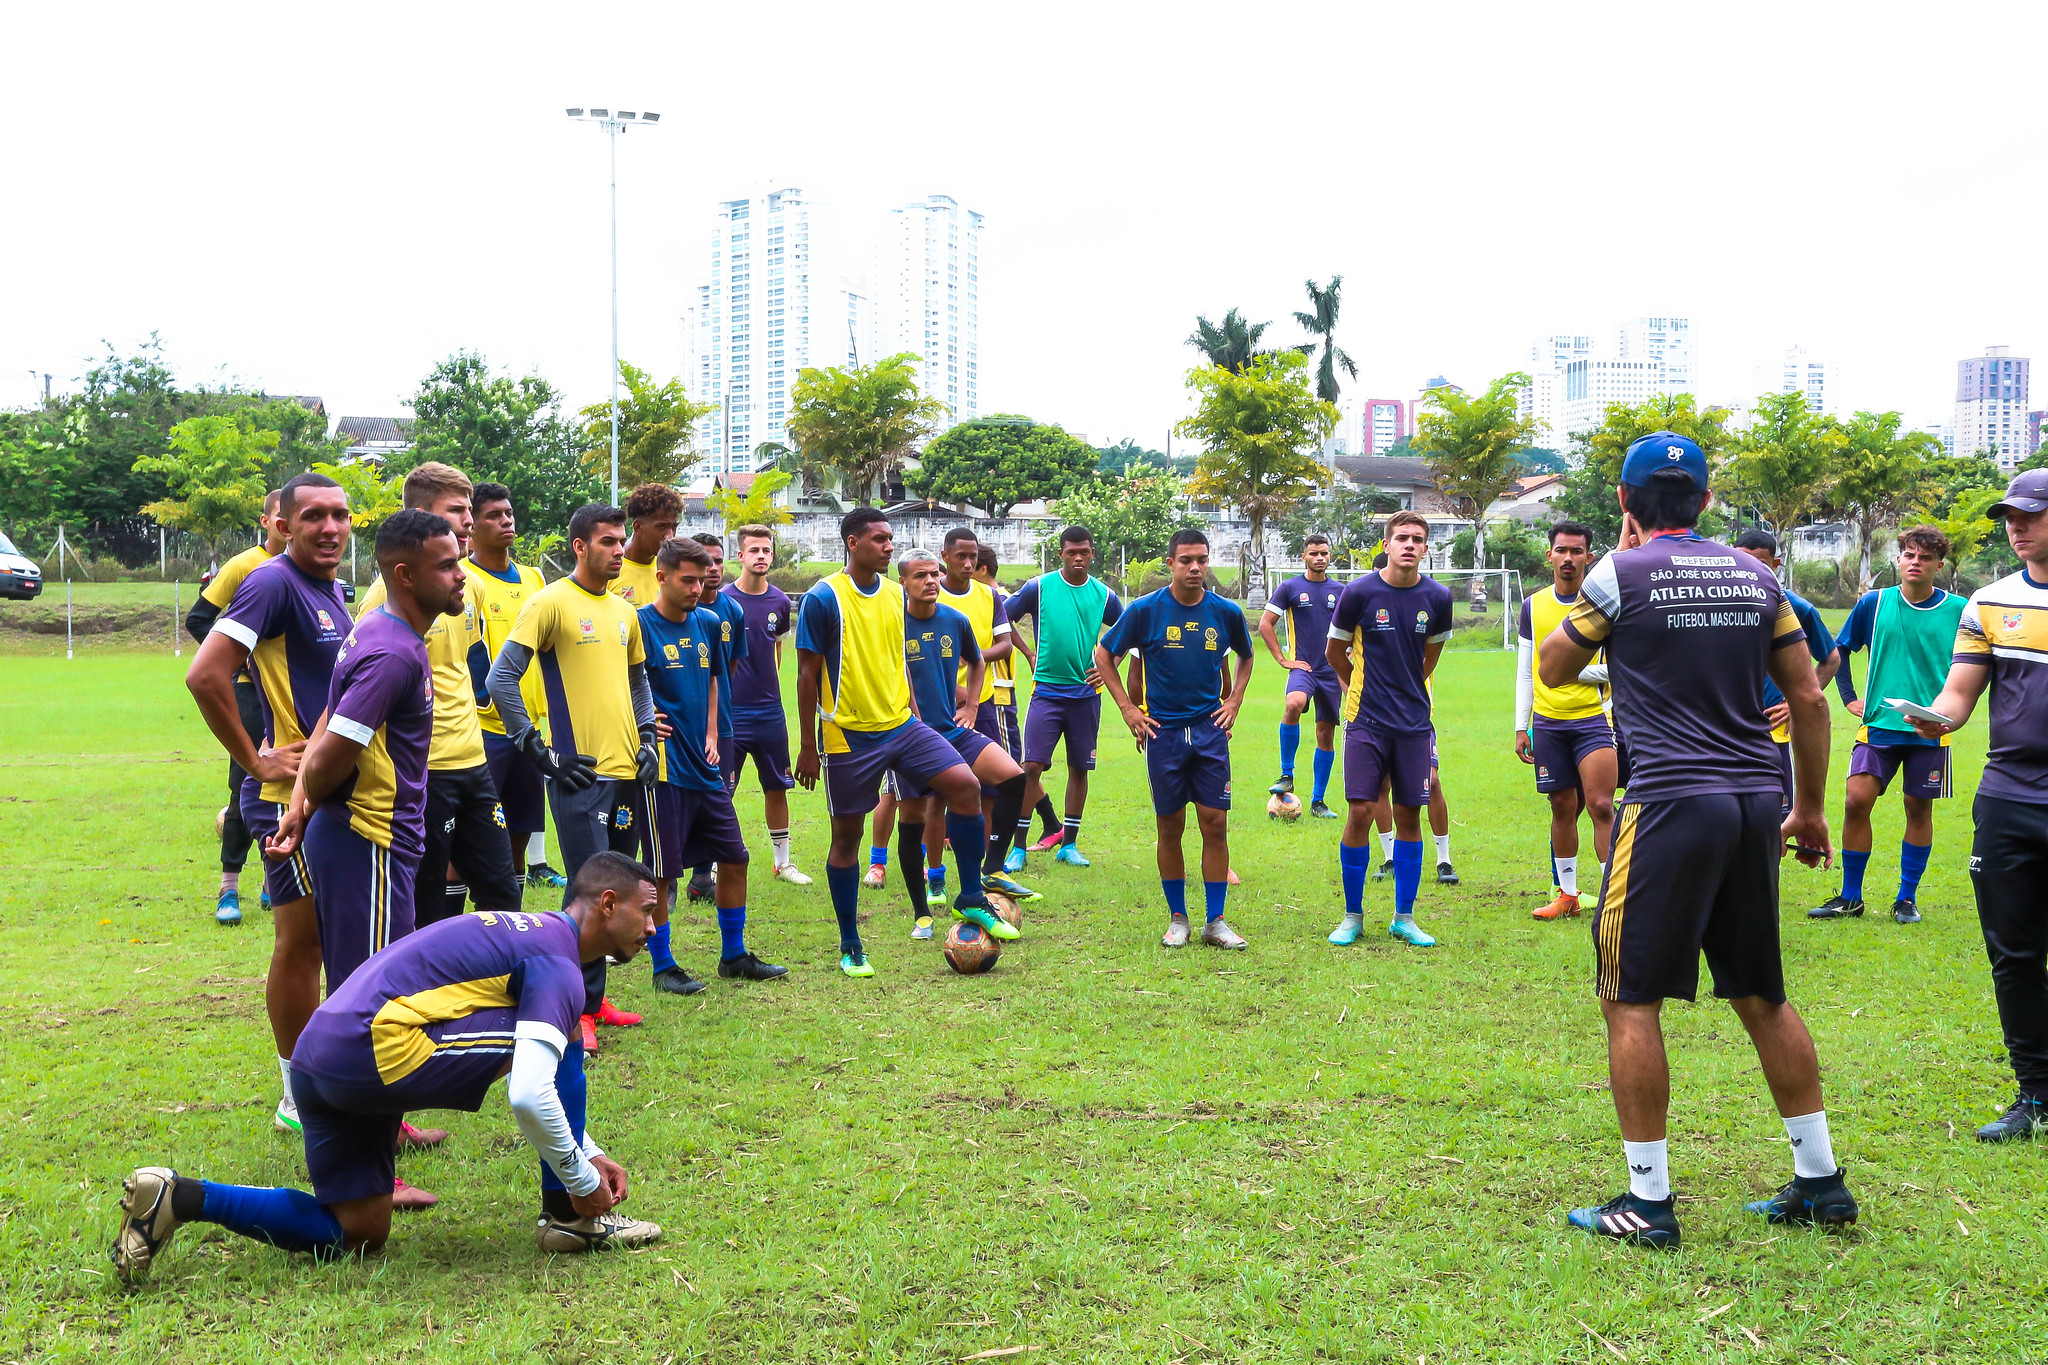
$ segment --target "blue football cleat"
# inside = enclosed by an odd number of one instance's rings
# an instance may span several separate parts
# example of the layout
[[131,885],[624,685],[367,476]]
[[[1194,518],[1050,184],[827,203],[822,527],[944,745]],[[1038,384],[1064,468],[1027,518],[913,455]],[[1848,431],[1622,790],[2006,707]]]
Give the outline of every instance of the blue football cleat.
[[1349,946],[1355,943],[1362,932],[1363,922],[1362,914],[1346,913],[1338,925],[1328,936],[1328,941],[1335,946]]
[[1853,1225],[1859,1217],[1859,1205],[1846,1187],[1843,1170],[1839,1168],[1833,1175],[1813,1178],[1795,1178],[1770,1199],[1747,1203],[1744,1210],[1762,1217],[1769,1223],[1839,1227]]
[[1022,847],[1013,845],[1005,857],[1003,868],[1005,873],[1015,873],[1023,871],[1027,864],[1027,857],[1026,850]]
[[1437,946],[1437,940],[1423,930],[1411,919],[1396,919],[1390,923],[1388,933],[1393,937],[1411,946],[1427,948]]
[[1638,1198],[1631,1193],[1623,1193],[1599,1207],[1571,1209],[1567,1216],[1571,1225],[1591,1233],[1625,1242],[1663,1249],[1676,1248],[1680,1243],[1680,1229],[1675,1216],[1675,1200],[1653,1201]]
[[272,909],[272,904],[266,889],[260,893],[260,908],[267,913]]
[[1054,855],[1055,862],[1071,866],[1085,868],[1091,866],[1090,860],[1083,856],[1075,844],[1062,844]]
[[236,926],[242,922],[242,913],[240,909],[238,891],[232,889],[221,892],[215,914],[216,923],[222,926]]

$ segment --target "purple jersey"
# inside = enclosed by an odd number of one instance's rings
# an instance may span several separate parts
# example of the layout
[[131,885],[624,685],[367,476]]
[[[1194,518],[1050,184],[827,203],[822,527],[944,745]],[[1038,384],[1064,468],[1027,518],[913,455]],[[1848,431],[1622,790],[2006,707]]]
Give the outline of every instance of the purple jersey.
[[508,1067],[515,1037],[536,1037],[563,1051],[575,1033],[585,994],[576,922],[566,913],[481,912],[454,916],[404,937],[368,959],[315,1012],[294,1052],[293,1068],[342,1086],[395,1087],[433,1098],[433,1106],[477,1111],[493,1081]]
[[[287,552],[249,571],[213,628],[247,648],[262,710],[266,747],[280,747],[306,739],[327,704],[336,655],[352,621],[336,581],[307,574]],[[294,780],[286,778],[262,785],[262,800],[280,804],[290,801]]]
[[1407,588],[1393,586],[1375,569],[1350,582],[1341,593],[1327,636],[1350,643],[1352,674],[1343,705],[1344,720],[1386,734],[1411,734],[1429,731],[1433,726],[1425,666],[1427,646],[1449,640],[1454,622],[1450,589],[1425,576]]
[[752,713],[781,710],[777,642],[794,630],[794,610],[788,594],[771,584],[760,594],[743,593],[736,582],[721,587],[720,596],[737,605],[742,619],[741,634],[746,649],[734,657],[730,665],[732,687],[731,710]]
[[1313,671],[1320,675],[1333,674],[1326,655],[1329,631],[1344,585],[1326,577],[1321,582],[1299,574],[1280,585],[1267,602],[1264,612],[1283,618],[1286,623],[1292,659],[1310,664]]
[[1708,795],[1782,792],[1783,777],[1762,704],[1767,664],[1774,650],[1804,643],[1805,636],[1774,574],[1747,554],[1691,534],[1660,534],[1643,547],[1609,553],[1589,573],[1579,599],[1560,627],[1580,646],[1606,648],[1618,727],[1632,757],[1626,800],[1632,803]]
[[385,607],[366,611],[337,654],[330,694],[328,729],[363,746],[354,775],[326,799],[329,807],[345,807],[350,827],[363,837],[404,857],[417,859],[423,851],[427,757],[433,730],[433,680],[423,637]]

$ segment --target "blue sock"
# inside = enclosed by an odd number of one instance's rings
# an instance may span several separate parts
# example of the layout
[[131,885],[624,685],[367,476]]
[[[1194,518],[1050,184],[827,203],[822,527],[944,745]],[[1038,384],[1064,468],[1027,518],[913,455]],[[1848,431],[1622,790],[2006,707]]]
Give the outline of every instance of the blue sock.
[[1372,851],[1370,846],[1356,848],[1339,843],[1340,873],[1347,915],[1361,915],[1364,886],[1372,865]]
[[885,846],[870,846],[870,865],[886,867],[888,863],[889,851]]
[[1187,917],[1185,879],[1162,879],[1161,883],[1170,915],[1182,918]]
[[[583,1069],[584,1053],[579,1037],[572,1039],[559,1062],[555,1079],[557,1091],[565,1117],[571,1127],[572,1135],[579,1144],[583,1138],[587,1103],[587,1084]],[[565,1186],[550,1166],[542,1160],[540,1185],[543,1190],[564,1190]]]
[[744,936],[746,910],[744,905],[729,909],[721,907],[716,911],[721,938],[721,956],[723,960],[730,960],[744,955],[746,951]]
[[936,867],[927,867],[926,872],[927,883],[932,895],[943,894],[946,881],[946,869],[943,865]]
[[200,1181],[204,1200],[201,1221],[213,1223],[239,1235],[271,1244],[286,1251],[312,1252],[342,1249],[345,1239],[341,1224],[310,1194],[296,1189],[251,1187]]
[[1224,917],[1228,885],[1228,881],[1204,881],[1206,921],[1213,922]]
[[670,947],[670,925],[666,923],[658,926],[648,941],[651,970],[657,975],[678,965],[672,954]]
[[826,866],[826,878],[834,912],[839,926],[842,954],[861,950],[861,942],[858,930],[857,910],[861,871],[855,866],[839,867],[828,862]]
[[960,877],[960,895],[971,902],[982,898],[982,864],[987,842],[986,824],[980,812],[965,816],[949,812],[946,818],[946,832]]
[[1914,900],[1917,895],[1917,888],[1931,855],[1931,845],[1921,846],[1902,841],[1900,885],[1897,900]]
[[1312,800],[1319,802],[1325,799],[1335,760],[1335,750],[1318,748],[1313,753],[1313,791]]
[[1397,837],[1393,844],[1393,874],[1397,917],[1412,916],[1415,901],[1419,890],[1423,860],[1423,844],[1420,840],[1404,841]]
[[1867,865],[1872,853],[1868,851],[1843,850],[1843,873],[1840,895],[1844,900],[1857,901],[1863,899],[1863,881]]
[[1283,724],[1279,726],[1281,768],[1282,775],[1292,776],[1294,772],[1296,756],[1300,739],[1300,726],[1296,724]]

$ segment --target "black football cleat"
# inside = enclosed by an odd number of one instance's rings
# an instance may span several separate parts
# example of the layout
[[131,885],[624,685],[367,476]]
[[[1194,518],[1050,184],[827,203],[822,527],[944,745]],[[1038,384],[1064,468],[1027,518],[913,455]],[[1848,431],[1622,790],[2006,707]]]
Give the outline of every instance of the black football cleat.
[[1269,794],[1277,795],[1290,794],[1294,792],[1294,779],[1292,774],[1283,774],[1279,779],[1268,787]]
[[766,963],[753,953],[749,952],[736,957],[721,960],[718,969],[720,977],[759,981],[773,980],[787,975],[788,969],[783,966]]
[[1341,818],[1338,812],[1334,811],[1324,800],[1317,799],[1312,802],[1309,809],[1310,814],[1313,818],[1332,819]]
[[1898,924],[1916,924],[1922,922],[1922,917],[1918,911],[1916,900],[1903,898],[1895,901],[1892,910],[1892,916]]
[[1460,878],[1449,861],[1437,863],[1436,879],[1438,883],[1446,885],[1460,885]]
[[653,974],[653,983],[656,989],[663,992],[686,996],[702,992],[706,987],[706,983],[694,977],[678,965]]
[[1860,1212],[1856,1201],[1846,1187],[1843,1170],[1839,1168],[1832,1175],[1812,1178],[1795,1177],[1771,1199],[1745,1204],[1746,1212],[1762,1216],[1768,1223],[1842,1227],[1855,1224]]
[[1675,1198],[1658,1201],[1645,1200],[1626,1192],[1598,1207],[1573,1209],[1567,1215],[1571,1225],[1600,1236],[1659,1249],[1672,1249],[1679,1246],[1681,1237],[1679,1225],[1675,1216]]
[[2021,1093],[2000,1118],[1978,1129],[1975,1135],[1979,1141],[1996,1143],[2034,1138],[2048,1127],[2048,1102]]
[[1391,859],[1384,860],[1372,875],[1371,880],[1375,882],[1383,881],[1392,875],[1394,865]]
[[703,876],[693,876],[686,885],[686,897],[691,902],[711,901],[715,893],[715,881],[708,875]]
[[1850,917],[1861,917],[1865,911],[1865,902],[1860,899],[1848,899],[1838,894],[1832,897],[1822,905],[1808,911],[1809,918],[1819,920]]

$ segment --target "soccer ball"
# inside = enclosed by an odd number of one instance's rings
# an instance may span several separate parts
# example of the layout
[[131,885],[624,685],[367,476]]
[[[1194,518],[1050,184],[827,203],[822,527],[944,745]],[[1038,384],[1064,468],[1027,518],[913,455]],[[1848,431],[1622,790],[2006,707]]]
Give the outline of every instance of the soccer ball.
[[1298,798],[1291,793],[1277,793],[1270,795],[1266,808],[1269,818],[1278,819],[1291,822],[1299,818],[1302,812],[1302,806]]
[[955,923],[948,932],[944,944],[944,955],[949,965],[956,973],[970,975],[988,972],[995,964],[1001,952],[999,944],[974,923],[964,921]]
[[229,808],[224,806],[217,812],[214,824],[215,839],[221,839],[224,835],[224,828]]
[[984,895],[999,918],[1012,927],[1021,930],[1022,924],[1021,908],[1014,899],[1000,892],[986,891]]

